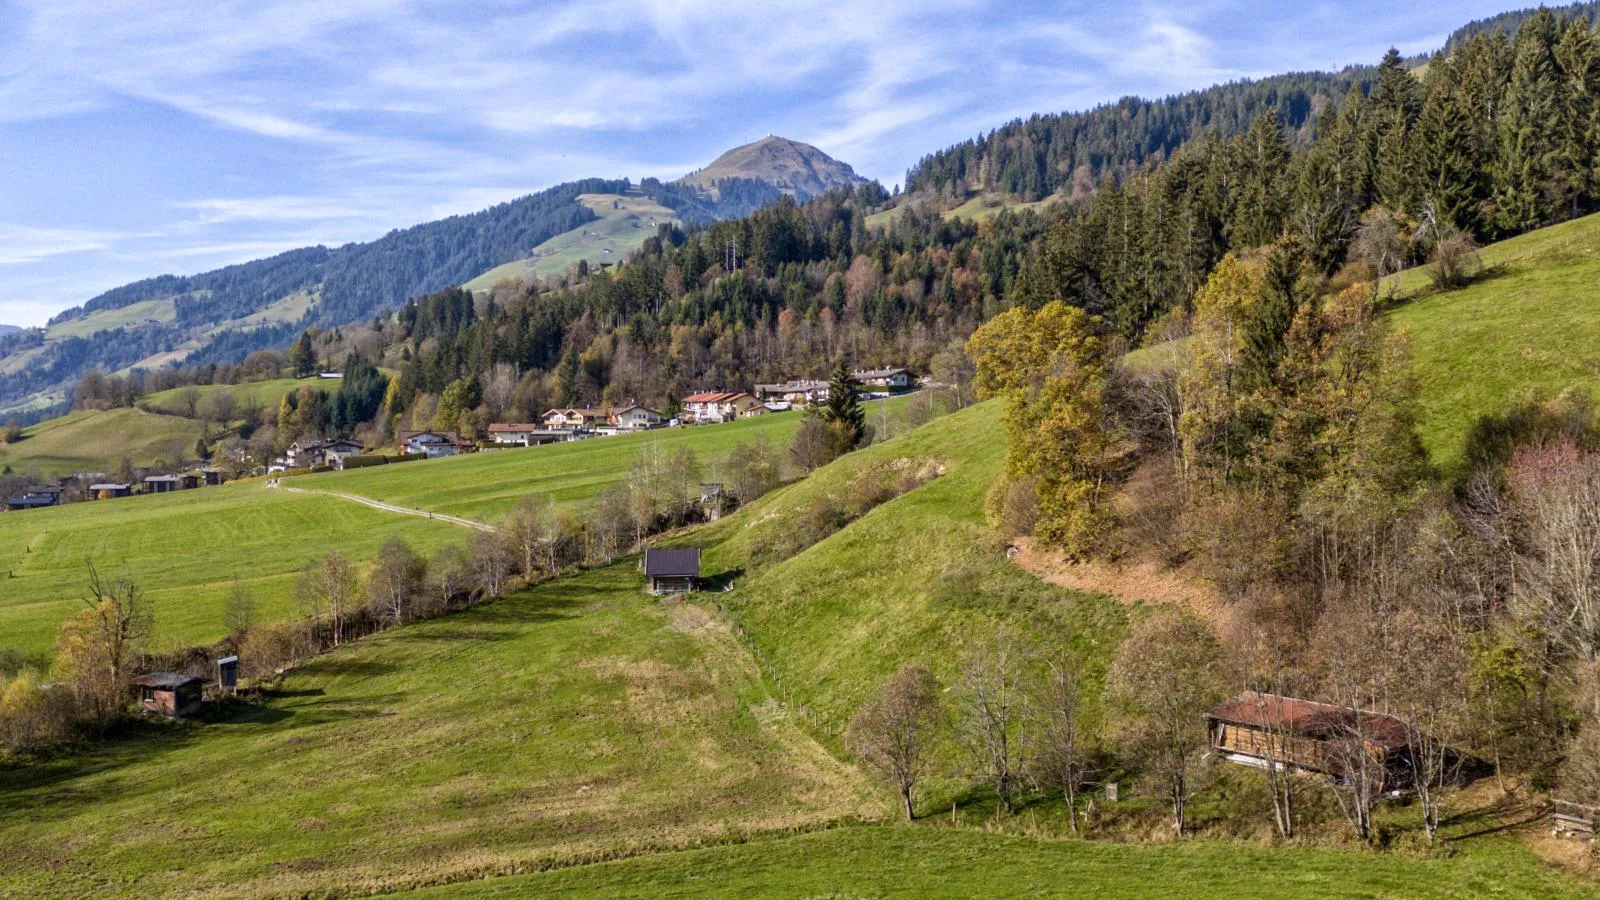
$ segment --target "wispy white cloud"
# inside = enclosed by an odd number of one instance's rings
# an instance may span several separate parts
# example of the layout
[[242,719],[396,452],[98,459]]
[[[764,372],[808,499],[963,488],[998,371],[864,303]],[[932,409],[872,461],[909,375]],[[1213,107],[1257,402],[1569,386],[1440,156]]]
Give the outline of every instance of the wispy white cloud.
[[[1500,0],[1398,6],[1373,0],[1288,6],[1261,0],[1218,0],[1049,3],[970,0],[865,3],[854,0],[546,0],[485,5],[433,0],[346,0],[315,4],[272,0],[0,0],[0,123],[77,130],[71,148],[98,147],[102,122],[132,109],[156,109],[153,139],[126,152],[144,154],[145,195],[136,176],[69,208],[53,203],[52,189],[84,181],[83,159],[31,160],[36,175],[19,191],[1,193],[0,228],[0,264],[16,277],[0,285],[0,318],[16,303],[77,304],[88,285],[237,261],[287,246],[365,239],[439,215],[471,211],[562,180],[585,176],[675,177],[743,138],[774,132],[814,143],[870,176],[892,181],[921,155],[1021,115],[1092,106],[1131,93],[1162,94],[1271,71],[1374,60],[1391,41],[1412,48],[1502,4]],[[123,162],[109,146],[92,160]]]

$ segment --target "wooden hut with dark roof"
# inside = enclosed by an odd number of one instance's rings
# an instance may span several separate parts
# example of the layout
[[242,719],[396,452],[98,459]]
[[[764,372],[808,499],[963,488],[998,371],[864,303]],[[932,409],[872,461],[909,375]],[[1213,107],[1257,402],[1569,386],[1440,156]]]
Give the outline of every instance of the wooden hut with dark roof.
[[131,685],[139,692],[141,709],[147,714],[176,719],[191,715],[199,710],[202,702],[204,682],[199,678],[172,672],[153,672],[137,676],[131,680]]
[[683,549],[654,549],[646,550],[643,563],[649,592],[656,595],[667,595],[693,592],[698,586],[700,570],[701,552],[699,548]]

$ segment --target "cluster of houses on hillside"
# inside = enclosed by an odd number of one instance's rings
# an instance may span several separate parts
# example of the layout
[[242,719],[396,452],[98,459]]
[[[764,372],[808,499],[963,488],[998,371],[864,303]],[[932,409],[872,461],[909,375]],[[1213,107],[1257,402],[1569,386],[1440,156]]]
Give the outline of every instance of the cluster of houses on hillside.
[[149,474],[131,481],[112,481],[102,473],[84,473],[61,480],[53,484],[30,484],[8,493],[0,502],[7,511],[46,508],[79,501],[112,499],[140,494],[157,494],[223,484],[224,478],[221,470],[206,465],[175,474]]

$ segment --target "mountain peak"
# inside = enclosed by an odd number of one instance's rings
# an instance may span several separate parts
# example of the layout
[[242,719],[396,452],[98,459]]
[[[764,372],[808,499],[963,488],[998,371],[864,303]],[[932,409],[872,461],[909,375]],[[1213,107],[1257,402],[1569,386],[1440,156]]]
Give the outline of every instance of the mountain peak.
[[866,180],[855,173],[851,166],[833,158],[815,146],[779,136],[770,134],[760,139],[728,150],[706,167],[681,179],[681,183],[712,190],[718,180],[729,178],[747,178],[764,180],[784,191],[804,197],[819,194],[835,187],[857,184]]

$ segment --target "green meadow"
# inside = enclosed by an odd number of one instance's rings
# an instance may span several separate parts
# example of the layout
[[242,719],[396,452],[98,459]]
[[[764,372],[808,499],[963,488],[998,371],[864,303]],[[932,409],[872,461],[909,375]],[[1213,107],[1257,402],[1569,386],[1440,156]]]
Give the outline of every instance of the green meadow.
[[632,463],[639,454],[651,446],[667,454],[682,446],[694,451],[702,464],[705,481],[720,481],[718,466],[736,444],[764,440],[776,453],[783,453],[802,415],[791,410],[729,423],[657,430],[532,447],[511,447],[446,458],[295,477],[291,483],[298,488],[352,493],[400,506],[445,513],[492,523],[504,517],[520,498],[531,495],[547,495],[563,506],[582,505],[626,478]]
[[1421,438],[1435,461],[1448,468],[1459,462],[1467,432],[1481,415],[1503,411],[1509,405],[1537,396],[1552,396],[1572,387],[1600,396],[1600,264],[1600,215],[1592,215],[1492,245],[1481,251],[1486,270],[1476,281],[1462,288],[1440,292],[1428,291],[1425,271],[1404,272],[1393,284],[1404,300],[1390,314],[1395,327],[1409,331],[1421,393]]
[[18,651],[36,657],[49,651],[61,623],[82,608],[86,560],[92,559],[104,575],[131,577],[154,602],[156,646],[171,648],[208,642],[224,636],[223,609],[236,577],[250,589],[264,618],[280,618],[293,611],[292,586],[302,565],[337,548],[361,563],[374,558],[385,539],[399,535],[422,553],[471,536],[464,528],[381,511],[337,498],[264,490],[259,481],[239,483],[162,495],[129,497],[0,515],[0,618],[0,651]]
[[[206,399],[215,392],[224,391],[232,394],[238,406],[253,405],[275,409],[284,395],[295,391],[304,386],[331,392],[338,391],[339,381],[313,377],[304,379],[285,378],[229,385],[197,385],[192,388],[197,394],[200,414],[204,415]],[[140,402],[154,410],[172,415],[186,415],[184,395],[190,388],[174,388],[145,395]]]
[[1066,897],[1123,898],[1388,898],[1593,897],[1593,889],[1553,870],[1511,838],[1486,837],[1447,858],[1421,859],[1397,855],[1196,840],[1174,845],[1123,844],[1041,839],[961,828],[857,826],[735,845],[661,854],[518,877],[464,883],[417,892],[424,897],[603,897],[612,898],[713,897],[974,897],[997,898]]

